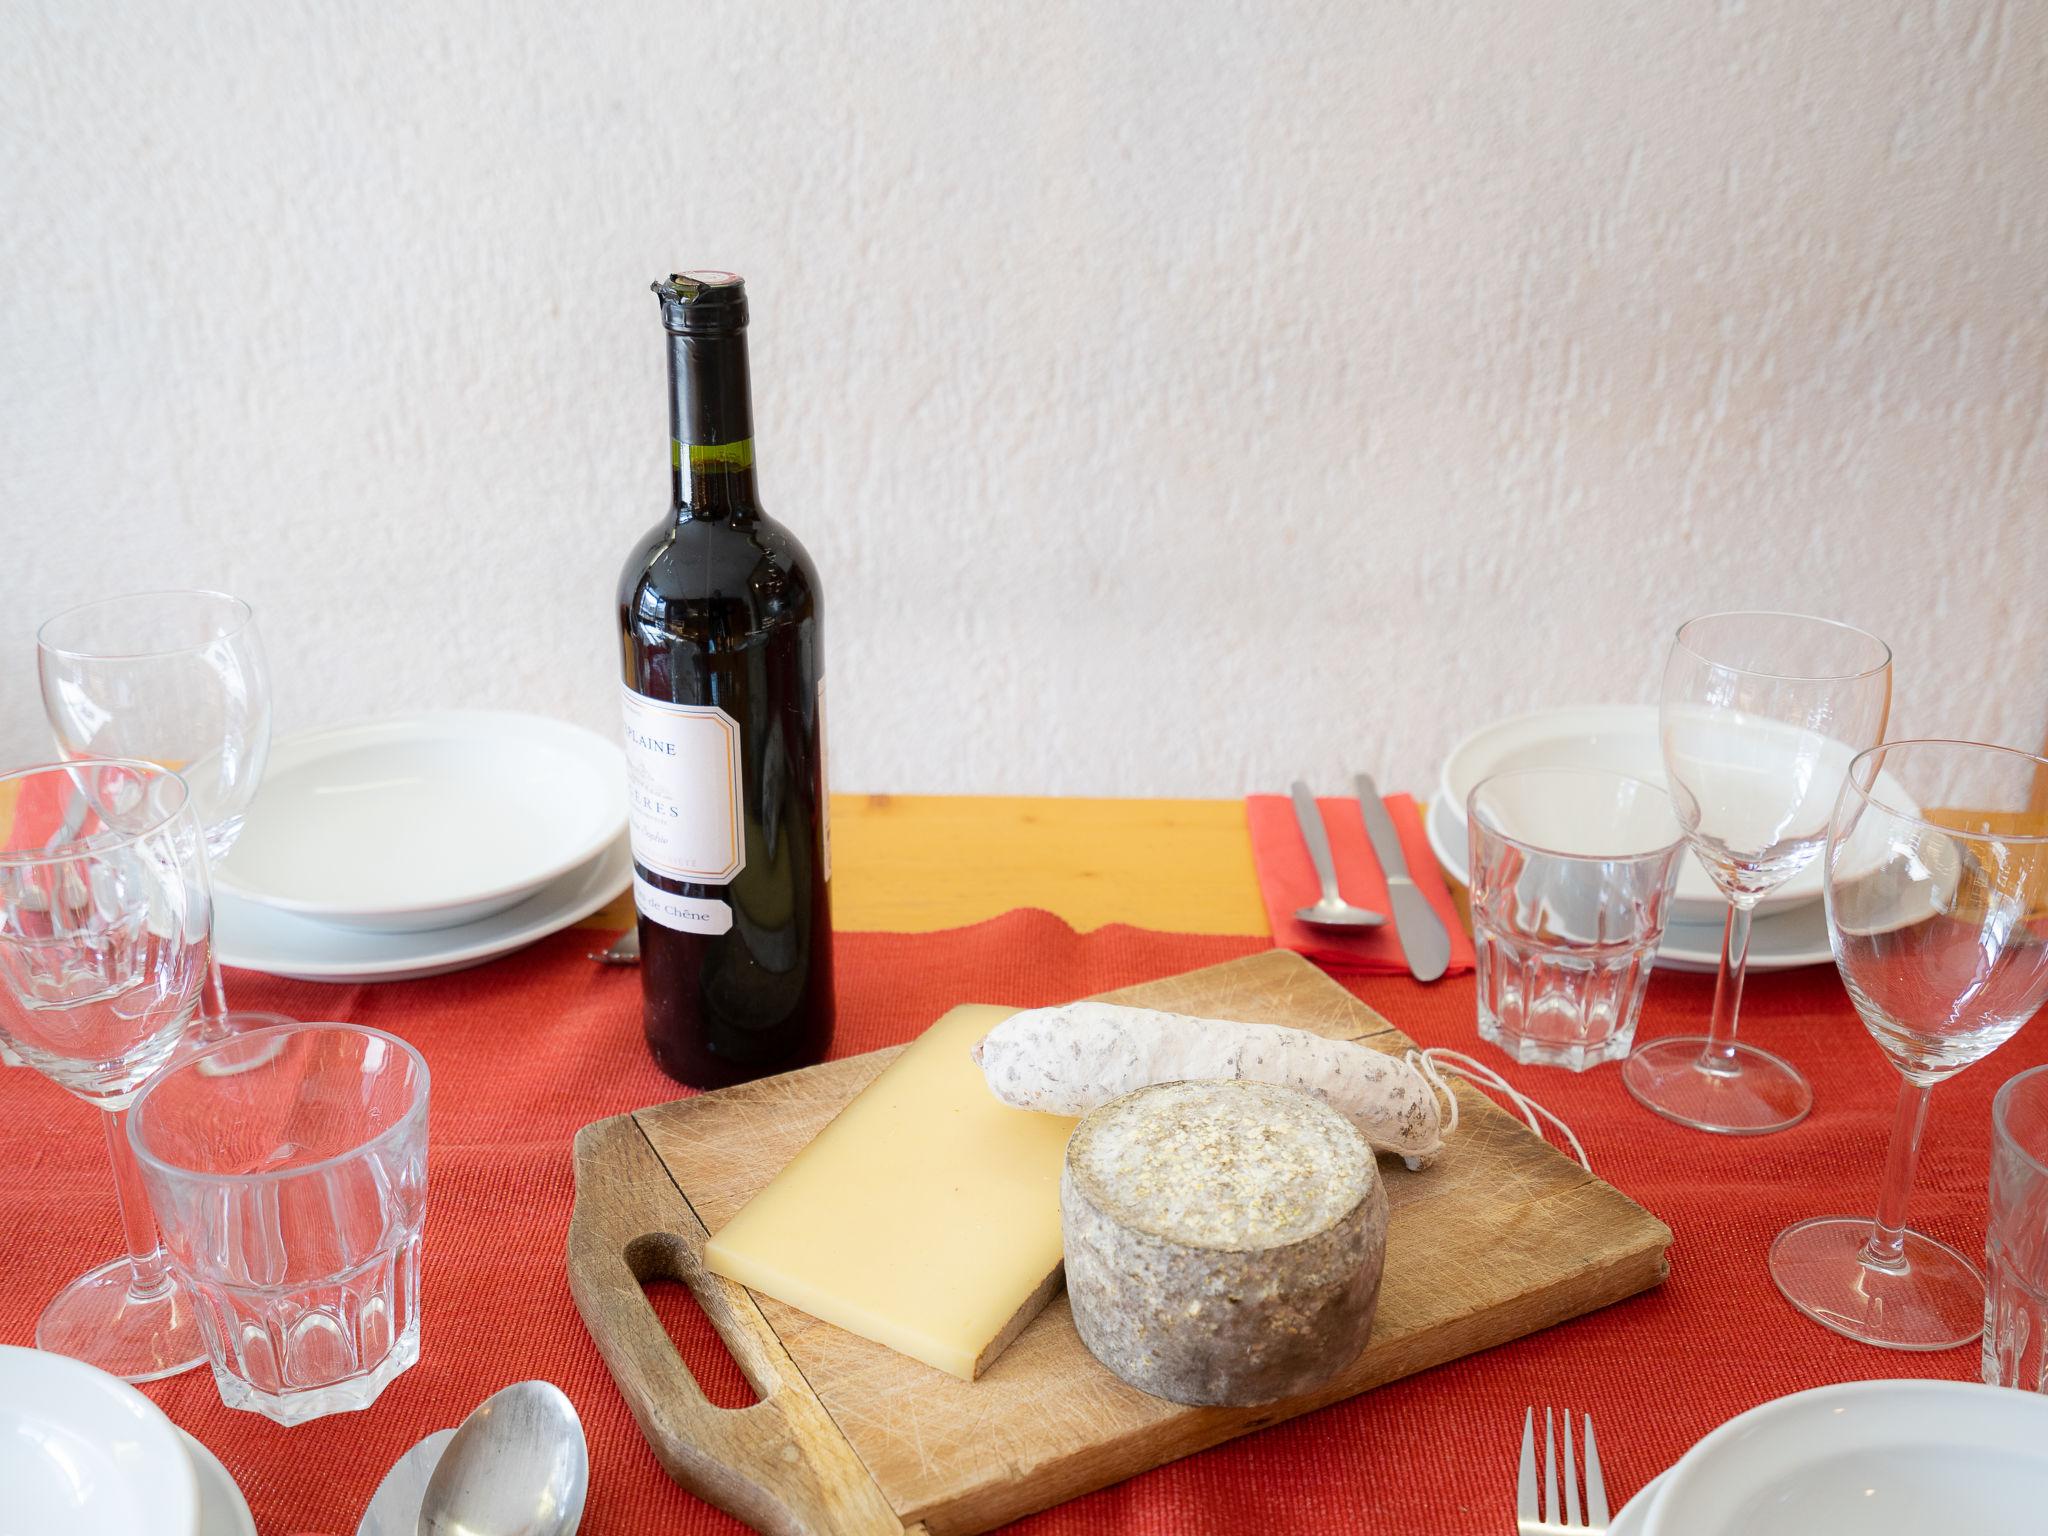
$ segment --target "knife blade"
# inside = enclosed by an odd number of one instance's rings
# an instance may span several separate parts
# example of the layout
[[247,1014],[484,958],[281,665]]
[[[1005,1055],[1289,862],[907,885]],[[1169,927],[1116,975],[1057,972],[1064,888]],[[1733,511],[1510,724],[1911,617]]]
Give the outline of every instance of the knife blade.
[[1396,936],[1414,978],[1425,983],[1442,977],[1449,963],[1451,945],[1447,929],[1411,878],[1399,838],[1371,775],[1362,772],[1355,774],[1355,785],[1367,834],[1387,882]]
[[395,1462],[376,1489],[356,1529],[356,1536],[416,1536],[422,1503],[431,1476],[455,1431],[450,1427],[427,1435]]

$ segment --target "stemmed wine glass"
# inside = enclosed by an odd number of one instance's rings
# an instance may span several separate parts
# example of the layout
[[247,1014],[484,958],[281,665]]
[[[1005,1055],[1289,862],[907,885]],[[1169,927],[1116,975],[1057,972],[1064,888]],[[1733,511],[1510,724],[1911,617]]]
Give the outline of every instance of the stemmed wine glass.
[[1845,624],[1785,613],[1733,612],[1694,618],[1678,630],[1667,661],[1659,710],[1662,751],[1673,802],[1696,855],[1730,903],[1709,1035],[1659,1038],[1639,1046],[1624,1065],[1623,1081],[1634,1098],[1663,1116],[1698,1129],[1730,1134],[1763,1134],[1795,1125],[1811,1107],[1811,1090],[1799,1072],[1776,1055],[1735,1040],[1754,907],[1819,855],[1842,777],[1856,754],[1882,740],[1890,699],[1890,651],[1877,638]]
[[198,1363],[204,1348],[190,1299],[175,1284],[166,1266],[123,1123],[128,1105],[145,1080],[172,1058],[197,1011],[208,973],[211,908],[205,871],[204,837],[189,790],[177,774],[147,761],[99,759],[25,769],[0,778],[0,1035],[26,1064],[102,1110],[128,1256],[76,1278],[49,1303],[36,1326],[37,1347],[78,1358],[131,1381],[156,1379]]
[[[193,590],[132,594],[87,602],[44,623],[37,636],[38,666],[45,709],[61,753],[69,759],[124,757],[153,761],[181,773],[190,788],[210,860],[217,864],[231,850],[260,781],[270,744],[271,700],[266,661],[252,610],[241,600],[222,593]],[[212,967],[209,1033],[288,1021],[275,1014],[228,1014],[217,961]]]
[[1908,1199],[1932,1087],[2004,1044],[2048,999],[2048,759],[2005,748],[1953,741],[1906,741],[1880,746],[1855,758],[1834,811],[1826,848],[1825,899],[1834,958],[1856,1011],[1903,1079],[1875,1219],[1824,1216],[1791,1225],[1773,1242],[1769,1269],[1780,1290],[1800,1311],[1833,1330],[1867,1343],[1899,1349],[1940,1350],[1970,1343],[1984,1326],[1984,1280],[1959,1251],[1905,1226]]

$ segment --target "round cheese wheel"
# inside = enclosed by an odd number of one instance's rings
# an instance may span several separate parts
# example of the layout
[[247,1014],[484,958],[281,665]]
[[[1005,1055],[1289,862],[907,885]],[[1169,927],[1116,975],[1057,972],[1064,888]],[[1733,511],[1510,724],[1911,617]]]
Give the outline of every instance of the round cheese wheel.
[[1371,1149],[1347,1118],[1306,1093],[1260,1082],[1203,1080],[1149,1085],[1101,1105],[1082,1119],[1069,1140],[1060,1185],[1066,1278],[1075,1326],[1090,1351],[1122,1381],[1180,1403],[1240,1405],[1265,1402],[1310,1390],[1349,1366],[1367,1343],[1382,1274],[1387,1202]]

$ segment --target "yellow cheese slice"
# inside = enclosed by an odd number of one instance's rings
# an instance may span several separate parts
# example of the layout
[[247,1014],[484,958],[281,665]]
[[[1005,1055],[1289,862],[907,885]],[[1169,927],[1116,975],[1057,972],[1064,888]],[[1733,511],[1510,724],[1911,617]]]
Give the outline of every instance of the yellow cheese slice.
[[970,1053],[977,1040],[1015,1009],[970,1004],[955,1008],[930,1027],[706,1244],[708,1269],[962,1379],[978,1377],[1053,1295],[1059,1284],[1062,1252],[1059,1185],[1064,1149],[1075,1119],[1015,1109],[995,1099]]

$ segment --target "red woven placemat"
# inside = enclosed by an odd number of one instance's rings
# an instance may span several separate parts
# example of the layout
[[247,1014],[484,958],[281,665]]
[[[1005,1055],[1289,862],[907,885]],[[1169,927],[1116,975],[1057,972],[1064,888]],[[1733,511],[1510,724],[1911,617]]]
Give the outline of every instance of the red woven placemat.
[[[1744,1142],[1709,1137],[1658,1121],[1628,1100],[1612,1067],[1586,1075],[1513,1068],[1511,1078],[1574,1123],[1600,1173],[1664,1218],[1677,1233],[1671,1279],[1660,1290],[1560,1328],[1381,1389],[1046,1512],[1015,1528],[1033,1533],[1274,1531],[1492,1533],[1507,1527],[1520,1411],[1531,1401],[1563,1402],[1593,1412],[1617,1504],[1717,1422],[1768,1397],[1824,1382],[1887,1375],[1975,1376],[1974,1350],[1912,1356],[1864,1349],[1804,1321],[1775,1295],[1763,1267],[1770,1237],[1798,1216],[1866,1208],[1873,1196],[1896,1080],[1855,1019],[1831,968],[1751,978],[1744,1033],[1803,1066],[1817,1086],[1814,1116],[1789,1133]],[[370,1492],[398,1454],[505,1383],[537,1375],[561,1384],[582,1413],[593,1457],[586,1533],[729,1532],[741,1527],[671,1484],[641,1440],[572,1306],[562,1262],[571,1195],[570,1137],[583,1123],[675,1096],[638,1040],[638,975],[587,963],[588,934],[567,933],[487,968],[415,983],[346,989],[229,973],[236,1005],[374,1024],[413,1040],[434,1069],[423,1359],[369,1410],[287,1430],[222,1406],[204,1370],[143,1389],[223,1460],[248,1497],[263,1536],[309,1529],[351,1533]],[[1042,1004],[1218,962],[1265,947],[1265,940],[1158,934],[1118,926],[1079,936],[1051,914],[1027,911],[943,934],[839,936],[840,1055],[902,1041],[955,1001]],[[0,1071],[0,1202],[8,1233],[0,1293],[0,1342],[29,1343],[42,1302],[74,1273],[112,1254],[118,1242],[96,1113],[25,1069]],[[1981,1249],[1990,1095],[2005,1077],[2048,1056],[2048,1037],[2030,1027],[1991,1060],[1936,1093],[1914,1222],[1971,1253]],[[1470,978],[1422,988],[1403,978],[1350,978],[1351,988],[1420,1042],[1476,1047]],[[745,1402],[745,1387],[689,1303],[665,1295],[660,1307],[716,1402]],[[1712,979],[1659,974],[1650,987],[1645,1033],[1673,1033],[1704,1018]]]

